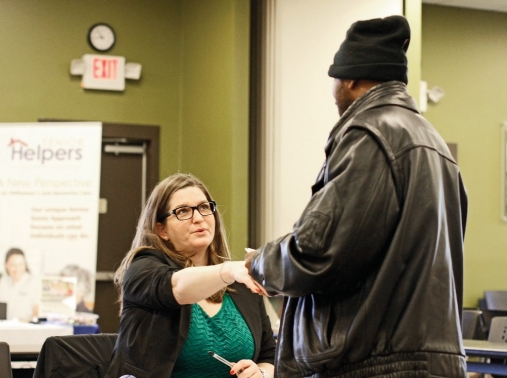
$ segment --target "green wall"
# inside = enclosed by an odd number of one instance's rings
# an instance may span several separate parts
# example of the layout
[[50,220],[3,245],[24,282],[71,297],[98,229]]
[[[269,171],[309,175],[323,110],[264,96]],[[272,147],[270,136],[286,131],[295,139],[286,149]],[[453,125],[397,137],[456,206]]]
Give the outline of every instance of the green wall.
[[[177,2],[143,1],[73,1],[61,0],[35,1],[1,0],[0,5],[0,66],[3,72],[1,81],[0,104],[0,122],[34,122],[41,117],[52,118],[150,124],[162,125],[162,144],[177,137],[179,94],[171,89],[179,86],[179,20]],[[142,63],[141,81],[127,81],[125,92],[84,90],[80,88],[81,77],[69,74],[71,60],[95,52],[88,46],[86,38],[89,26],[100,21],[113,25],[117,35],[116,45],[107,55],[125,56],[127,61]],[[166,169],[169,155],[165,152],[162,164]],[[170,161],[176,161],[176,154],[172,153]],[[170,168],[175,169],[177,164],[172,163]]]
[[[161,126],[160,179],[176,171],[193,172],[206,183],[223,211],[233,250],[241,258],[247,237],[247,168],[249,29],[249,0],[108,0],[71,1],[67,0],[0,0],[0,65],[2,72],[0,83],[0,122],[35,122],[40,118],[85,120],[156,125]],[[127,62],[136,62],[142,65],[141,81],[127,80],[125,92],[84,90],[80,86],[81,78],[69,74],[71,60],[95,52],[89,46],[86,38],[89,27],[96,22],[106,22],[113,26],[117,35],[116,45],[107,55],[125,56]]]
[[419,105],[420,95],[419,90],[421,78],[421,17],[422,9],[421,0],[404,0],[403,3],[404,15],[407,19],[410,25],[411,35],[409,47],[407,51],[408,69],[408,83],[407,88],[409,93]]
[[458,161],[469,197],[469,212],[465,243],[465,306],[477,306],[477,299],[482,296],[484,290],[507,290],[507,224],[500,220],[500,197],[501,157],[500,126],[503,121],[507,121],[507,47],[507,13],[499,13],[429,5],[422,5],[422,80],[428,81],[428,88],[438,85],[446,92],[439,104],[429,104],[425,117],[430,120],[447,142],[458,143]]
[[250,8],[248,0],[234,1],[215,0],[211,1],[194,0],[183,2],[182,19],[182,49],[181,123],[180,144],[182,160],[181,171],[194,173],[206,183],[215,198],[224,217],[233,255],[239,259],[243,258],[247,240],[248,202],[248,151],[249,39],[249,26]]

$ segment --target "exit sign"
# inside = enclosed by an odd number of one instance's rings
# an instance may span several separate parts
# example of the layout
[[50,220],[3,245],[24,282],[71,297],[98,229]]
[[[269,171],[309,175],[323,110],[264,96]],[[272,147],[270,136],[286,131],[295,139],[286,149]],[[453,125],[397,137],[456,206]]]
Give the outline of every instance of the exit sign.
[[82,88],[93,89],[112,90],[123,91],[125,88],[125,58],[117,56],[84,54],[83,58],[84,64],[84,73],[82,79]]

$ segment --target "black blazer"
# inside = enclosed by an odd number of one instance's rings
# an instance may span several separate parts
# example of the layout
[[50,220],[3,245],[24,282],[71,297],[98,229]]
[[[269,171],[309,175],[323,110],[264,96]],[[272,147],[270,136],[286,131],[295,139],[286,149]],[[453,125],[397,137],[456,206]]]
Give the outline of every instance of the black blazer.
[[[172,292],[171,278],[173,273],[182,268],[162,252],[155,250],[146,250],[138,253],[125,273],[124,282],[124,300],[118,338],[113,353],[111,365],[106,375],[107,378],[117,378],[123,375],[131,374],[138,378],[155,378],[166,377],[172,372],[180,351],[186,340],[190,325],[191,305],[178,305]],[[253,360],[257,363],[264,362],[274,364],[275,343],[269,318],[264,307],[263,297],[252,293],[242,284],[231,285],[235,290],[231,297],[252,332],[255,344],[255,351]]]

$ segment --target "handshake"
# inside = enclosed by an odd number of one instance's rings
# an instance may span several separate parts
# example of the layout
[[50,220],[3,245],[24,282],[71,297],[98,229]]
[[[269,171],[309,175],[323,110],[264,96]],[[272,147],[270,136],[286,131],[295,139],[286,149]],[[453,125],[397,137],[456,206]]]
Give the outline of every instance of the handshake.
[[220,277],[224,283],[231,284],[235,281],[243,284],[249,288],[254,293],[261,295],[268,296],[267,292],[263,286],[259,282],[255,281],[251,275],[251,263],[255,250],[250,248],[245,248],[246,253],[244,261],[232,261],[224,263],[220,269]]

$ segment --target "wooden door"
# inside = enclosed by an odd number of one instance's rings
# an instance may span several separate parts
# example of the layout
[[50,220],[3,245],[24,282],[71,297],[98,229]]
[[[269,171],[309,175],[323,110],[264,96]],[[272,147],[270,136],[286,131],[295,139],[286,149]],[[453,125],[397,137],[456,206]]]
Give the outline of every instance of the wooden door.
[[113,276],[121,261],[130,248],[135,232],[138,219],[147,197],[158,181],[159,149],[159,128],[154,126],[139,126],[103,123],[103,129],[100,196],[102,207],[99,216],[99,224],[97,254],[97,269],[95,293],[95,307],[94,312],[99,315],[98,323],[102,332],[107,333],[117,332],[119,323],[119,306],[117,302],[117,292],[113,282]]

